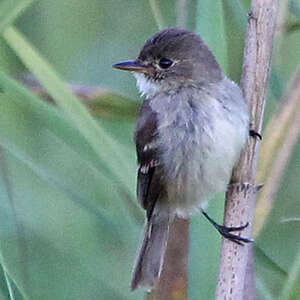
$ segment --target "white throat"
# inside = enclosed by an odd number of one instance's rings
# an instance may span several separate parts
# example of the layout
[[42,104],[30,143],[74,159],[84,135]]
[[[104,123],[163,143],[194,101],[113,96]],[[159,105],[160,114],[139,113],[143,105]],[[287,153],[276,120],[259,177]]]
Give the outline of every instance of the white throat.
[[152,80],[145,77],[144,74],[133,72],[134,75],[137,81],[137,86],[142,96],[146,96],[146,98],[152,97],[153,96],[159,92],[161,88],[160,84]]

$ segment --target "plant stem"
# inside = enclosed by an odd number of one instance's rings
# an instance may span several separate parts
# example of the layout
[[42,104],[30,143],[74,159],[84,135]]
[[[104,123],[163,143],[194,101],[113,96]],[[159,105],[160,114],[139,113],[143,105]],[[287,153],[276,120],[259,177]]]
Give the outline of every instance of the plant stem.
[[162,274],[159,283],[151,293],[149,293],[147,299],[150,300],[187,300],[188,274],[188,263],[189,241],[189,220],[176,218],[170,226],[170,230],[168,244]]
[[[252,129],[261,132],[262,127],[265,102],[273,42],[278,5],[278,0],[252,0],[251,12],[248,19],[248,26],[244,58],[243,71],[241,84],[244,96],[250,108]],[[224,220],[225,226],[240,226],[248,222],[250,225],[242,232],[243,236],[247,237],[251,236],[254,214],[257,188],[255,184],[255,180],[259,148],[259,141],[254,138],[249,138],[249,143],[241,155],[240,160],[232,175],[231,182],[226,197],[226,203]],[[223,239],[222,244],[221,259],[216,297],[217,300],[231,299],[238,300],[246,299],[245,288],[246,272],[249,268],[248,259],[251,258],[250,245],[246,245],[242,247],[231,242]],[[247,299],[256,299],[255,290],[252,295],[247,294]]]

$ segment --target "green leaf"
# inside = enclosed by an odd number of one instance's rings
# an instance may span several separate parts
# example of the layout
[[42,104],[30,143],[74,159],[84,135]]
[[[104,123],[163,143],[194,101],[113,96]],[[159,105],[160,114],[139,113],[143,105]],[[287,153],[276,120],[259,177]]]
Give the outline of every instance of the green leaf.
[[[0,99],[0,138],[1,154],[0,183],[2,187],[0,191],[0,240],[1,262],[25,299],[136,299],[140,293],[131,296],[128,286],[131,265],[136,246],[134,237],[137,233],[136,225],[128,213],[126,203],[120,198],[120,190],[117,184],[102,174],[93,151],[86,144],[79,132],[66,121],[63,114],[56,108],[39,101],[35,97],[1,74],[0,79],[1,90]],[[135,172],[133,167],[130,173],[133,177]],[[105,278],[115,278],[112,283]]]
[[[55,108],[35,99],[33,95],[20,88],[14,91],[15,97],[0,94],[0,103],[2,115],[0,120],[1,130],[1,145],[12,153],[26,164],[42,178],[61,190],[68,191],[79,200],[84,202],[83,198],[95,199],[95,204],[102,198],[102,207],[109,205],[109,199],[101,197],[101,191],[95,191],[91,190],[90,183],[95,180],[109,187],[109,182],[113,180],[113,177],[108,177],[104,167],[98,157],[91,148],[78,133],[77,129],[70,126],[59,111]],[[0,78],[0,83],[5,85],[4,90],[13,94],[12,89],[17,87],[17,84],[13,85],[13,81],[10,81],[2,75]],[[76,179],[80,171],[85,173],[84,181],[79,177]],[[128,162],[128,158],[123,151],[122,155]],[[134,175],[134,164],[132,164],[132,178]],[[41,135],[43,138],[43,143],[39,142]],[[64,169],[60,168],[64,164]],[[22,115],[27,117],[20,118]]]
[[224,28],[224,23],[222,1],[198,0],[197,3],[196,29],[196,32],[199,33],[212,50],[218,61],[226,73],[228,69],[227,52],[226,42]]
[[[198,215],[194,217],[193,216],[190,228],[190,246],[189,269],[189,295],[190,299],[214,299],[215,295],[216,285],[218,278],[218,272],[220,252],[221,240],[219,233],[215,229],[202,215]],[[224,195],[220,195],[210,201],[208,209],[208,214],[215,219],[218,223],[222,223],[222,218],[224,206]]]
[[[295,257],[294,261],[290,270],[288,274],[287,279],[284,285],[281,293],[280,300],[287,300],[291,299],[293,295],[296,291],[298,295],[300,291],[299,289],[300,281],[300,248],[298,248],[298,253]],[[298,298],[294,298],[292,299],[297,299]]]
[[241,74],[243,61],[243,57],[244,45],[246,30],[247,20],[248,16],[247,13],[238,0],[224,0],[223,3],[224,25],[226,39],[227,55],[228,66],[227,71],[228,76],[234,81],[239,82]]
[[287,279],[287,273],[260,248],[259,246],[255,245],[254,250],[255,250],[256,274],[256,283],[258,292],[266,297],[265,299],[278,299],[274,295],[279,295],[281,291],[283,286],[283,282]]
[[[81,103],[70,91],[51,67],[33,48],[19,31],[12,27],[6,29],[3,35],[10,46],[22,60],[25,65],[35,74],[41,83],[45,87],[56,102],[64,111],[68,118],[77,128],[98,155],[104,164],[108,164],[107,169],[114,177],[124,183],[123,179],[129,170],[129,166],[127,162],[122,159],[120,148],[123,148],[105,132],[90,115],[86,107],[84,107]],[[115,160],[110,160],[113,154]]]
[[0,32],[2,32],[6,26],[12,24],[15,20],[26,8],[32,4],[35,0],[2,0],[0,4]]

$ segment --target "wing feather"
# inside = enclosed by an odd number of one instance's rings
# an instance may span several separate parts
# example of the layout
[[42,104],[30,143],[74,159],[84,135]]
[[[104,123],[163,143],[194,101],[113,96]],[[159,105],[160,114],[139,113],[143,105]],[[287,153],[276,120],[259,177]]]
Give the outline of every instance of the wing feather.
[[135,137],[136,146],[138,162],[139,165],[137,177],[137,197],[139,202],[144,209],[147,210],[147,215],[150,219],[155,204],[160,194],[163,190],[163,185],[161,175],[161,166],[158,155],[159,153],[156,143],[157,133],[157,115],[151,108],[146,100],[142,106],[140,116],[137,121],[137,125]]

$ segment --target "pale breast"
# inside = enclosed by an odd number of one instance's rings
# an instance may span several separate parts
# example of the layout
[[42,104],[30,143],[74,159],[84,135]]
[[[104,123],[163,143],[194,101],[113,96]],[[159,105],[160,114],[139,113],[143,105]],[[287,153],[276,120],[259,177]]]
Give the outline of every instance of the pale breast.
[[239,157],[241,150],[245,143],[247,134],[247,120],[238,114],[232,115],[232,108],[208,94],[201,94],[201,98],[195,97],[195,93],[187,92],[183,94],[178,94],[162,100],[165,106],[160,108],[157,146],[161,149],[166,180],[168,184],[168,200],[170,205],[178,215],[185,217],[198,210],[201,205],[212,198],[217,193],[224,192],[230,179],[232,169]]

